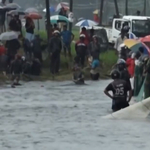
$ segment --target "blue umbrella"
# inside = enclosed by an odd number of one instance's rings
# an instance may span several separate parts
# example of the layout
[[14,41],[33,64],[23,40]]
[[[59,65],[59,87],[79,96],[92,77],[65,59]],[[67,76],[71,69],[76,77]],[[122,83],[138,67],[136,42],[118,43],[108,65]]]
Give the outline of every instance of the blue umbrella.
[[[55,7],[51,6],[49,9],[50,12],[53,13],[55,12]],[[46,8],[42,11],[45,12],[46,12]]]
[[79,27],[83,26],[86,27],[90,27],[98,25],[99,24],[91,20],[82,20],[80,21],[75,25],[77,26],[81,26]]

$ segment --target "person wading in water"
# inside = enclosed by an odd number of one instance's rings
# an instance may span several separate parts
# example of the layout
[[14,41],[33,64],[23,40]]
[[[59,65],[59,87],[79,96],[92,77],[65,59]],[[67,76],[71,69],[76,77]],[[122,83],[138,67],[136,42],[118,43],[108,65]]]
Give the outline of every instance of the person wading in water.
[[[104,91],[105,94],[112,99],[112,109],[114,112],[127,107],[129,106],[129,103],[132,97],[132,91],[131,86],[129,86],[127,82],[125,80],[121,80],[120,78],[120,74],[117,70],[113,70],[111,73],[111,76],[114,81],[107,86]],[[113,95],[109,94],[109,91],[112,91],[113,93]],[[129,90],[129,96],[127,100],[127,94]]]

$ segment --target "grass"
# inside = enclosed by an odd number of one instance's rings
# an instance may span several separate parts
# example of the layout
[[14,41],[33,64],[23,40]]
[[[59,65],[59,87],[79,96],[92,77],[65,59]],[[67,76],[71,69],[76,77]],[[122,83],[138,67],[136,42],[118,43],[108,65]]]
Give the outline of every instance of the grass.
[[[112,50],[108,50],[105,52],[101,53],[100,58],[100,59],[102,63],[101,74],[101,78],[106,78],[106,76],[111,70],[112,66],[116,63],[117,59],[117,56],[116,56],[114,51]],[[55,80],[64,80],[71,79],[72,73],[70,67],[71,65],[72,67],[72,63],[67,63],[70,62],[69,58],[65,58],[62,52],[61,57],[61,70],[60,74],[55,76]],[[43,78],[52,79],[52,76],[50,75],[49,66],[49,57],[44,63],[43,73],[42,71]],[[79,38],[79,30],[75,29],[73,31],[74,36],[75,34],[75,39],[73,40],[77,41]],[[74,58],[75,56],[75,45],[73,42],[71,46],[72,50],[72,54]],[[39,33],[42,38],[45,39],[46,35],[46,33],[41,31]],[[89,75],[89,69],[85,69],[84,71],[85,73],[85,75],[88,79]]]
[[[66,80],[71,80],[72,74],[71,67],[73,64],[74,63],[69,63],[67,62],[72,62],[68,57],[66,58],[62,51],[61,58],[61,67],[60,65],[61,70],[59,74],[54,77],[56,78],[54,78],[51,76],[49,67],[50,65],[50,61],[48,57],[43,63],[42,73],[40,77],[31,76],[31,79],[38,80],[50,80],[54,79],[59,81]],[[108,50],[105,52],[101,53],[100,58],[100,59],[102,63],[102,67],[100,73],[101,71],[101,78],[106,78],[106,73],[107,75],[110,71],[113,65],[116,63],[117,57],[115,54],[116,53],[112,50]],[[47,41],[47,35],[45,31],[38,31],[40,32],[36,32],[36,34],[39,34],[41,38],[45,41]],[[73,34],[75,35],[75,39],[73,40],[77,41],[79,38],[79,29],[73,29]],[[72,43],[71,47],[72,51],[73,59],[75,56],[75,43]],[[85,76],[88,78],[89,78],[89,69],[84,69]],[[3,76],[2,78],[0,74],[0,78],[3,79]],[[23,52],[21,51],[20,51],[21,53]]]

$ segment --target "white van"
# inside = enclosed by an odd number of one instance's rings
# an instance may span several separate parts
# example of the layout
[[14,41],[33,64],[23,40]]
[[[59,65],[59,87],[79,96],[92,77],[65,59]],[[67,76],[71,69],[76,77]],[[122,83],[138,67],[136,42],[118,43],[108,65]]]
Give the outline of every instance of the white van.
[[[119,35],[122,27],[125,22],[128,23],[129,28],[130,26],[130,30],[129,32],[133,33],[137,38],[146,37],[144,36],[150,35],[150,17],[144,16],[123,16],[123,18],[115,19],[114,19],[112,24],[112,28],[98,26],[92,27],[96,30],[98,30],[104,28],[106,30],[108,39],[109,41],[109,43],[115,43],[115,42]],[[91,29],[91,27],[86,28],[89,29]]]

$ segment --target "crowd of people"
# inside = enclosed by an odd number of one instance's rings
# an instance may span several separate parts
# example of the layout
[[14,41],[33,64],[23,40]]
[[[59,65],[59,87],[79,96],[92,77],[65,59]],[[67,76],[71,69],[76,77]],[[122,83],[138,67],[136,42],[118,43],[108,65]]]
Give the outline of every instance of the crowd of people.
[[[139,47],[136,52],[131,51],[124,43],[125,40],[130,38],[129,37],[128,35],[129,27],[125,26],[122,27],[121,33],[116,42],[115,48],[118,56],[118,60],[116,64],[117,65],[114,65],[112,69],[111,76],[114,81],[108,85],[104,91],[105,94],[112,99],[112,109],[113,111],[117,111],[121,109],[129,106],[129,103],[132,97],[136,97],[140,95],[143,99],[150,97],[150,92],[149,88],[150,84],[150,58],[148,53],[145,53],[145,49],[143,46]],[[144,89],[141,93],[141,89],[144,84]],[[112,91],[113,95],[110,94],[109,91]],[[129,91],[129,96],[128,94]]]
[[[78,78],[78,72],[82,72],[81,71],[83,67],[84,69],[86,60],[89,60],[89,63],[92,69],[91,73],[92,75],[91,76],[93,80],[98,80],[99,76],[99,72],[94,72],[100,65],[99,59],[101,50],[101,44],[98,39],[98,36],[94,35],[94,31],[92,28],[89,35],[85,27],[83,27],[81,33],[80,31],[79,39],[75,44],[75,49],[76,55],[74,59],[73,57],[74,63],[73,69],[74,71],[74,81],[78,81],[75,83],[80,83],[80,78],[81,80],[80,74]],[[71,31],[67,30],[67,25],[65,25],[63,26],[63,30],[59,29],[57,25],[55,23],[54,27],[56,27],[53,30],[53,35],[49,42],[48,47],[49,52],[51,57],[51,62],[50,69],[52,74],[58,73],[59,72],[60,62],[60,55],[62,48],[64,51],[64,53],[65,57],[69,57],[71,61],[72,57],[71,48],[71,44],[74,39],[74,35]],[[81,82],[83,82],[83,77],[82,80]]]
[[[90,74],[93,80],[99,80],[99,71],[95,70],[100,67],[100,62],[99,58],[101,50],[101,44],[98,39],[98,36],[95,35],[93,29],[91,29],[89,34],[85,27],[83,27],[81,32],[79,36],[79,40],[75,44],[75,49],[76,55],[74,59],[73,57],[71,48],[71,44],[74,40],[74,34],[68,30],[68,27],[66,23],[63,23],[63,28],[59,26],[59,23],[51,25],[51,37],[48,43],[42,44],[42,40],[39,35],[35,35],[35,28],[34,21],[30,17],[26,17],[25,30],[26,31],[25,36],[23,36],[22,29],[22,24],[18,13],[14,13],[16,14],[9,15],[7,20],[8,27],[7,31],[11,31],[15,32],[18,36],[18,38],[11,39],[4,41],[6,42],[1,41],[0,48],[0,53],[1,69],[5,75],[11,73],[12,75],[12,88],[19,84],[20,74],[40,75],[41,73],[43,59],[42,58],[42,49],[43,51],[47,48],[50,61],[50,71],[53,76],[58,73],[59,73],[60,69],[61,59],[61,55],[62,49],[66,58],[68,56],[70,62],[74,61],[73,68],[73,81],[78,84],[79,83],[83,83],[84,79],[83,75],[82,70],[85,66],[85,62],[89,61],[88,62],[91,68]],[[62,7],[60,14],[64,16],[66,15],[66,11]],[[20,52],[20,48],[24,50],[23,56]],[[5,4],[6,0],[2,0],[2,3]]]

